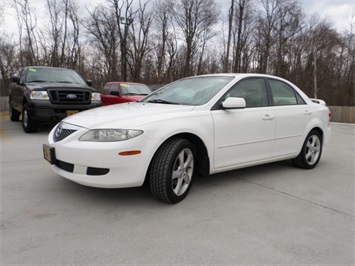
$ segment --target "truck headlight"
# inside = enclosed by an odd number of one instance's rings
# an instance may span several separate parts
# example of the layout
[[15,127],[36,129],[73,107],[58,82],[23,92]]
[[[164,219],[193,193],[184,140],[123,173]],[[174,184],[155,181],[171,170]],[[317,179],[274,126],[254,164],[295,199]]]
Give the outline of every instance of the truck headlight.
[[46,91],[31,91],[30,94],[30,98],[36,100],[49,100],[49,99],[48,95]]
[[91,101],[101,101],[100,93],[93,92],[91,95]]
[[91,130],[82,135],[79,139],[79,141],[103,142],[107,142],[122,141],[130,139],[138,136],[144,133],[143,132],[142,130],[124,129],[94,129],[96,130]]

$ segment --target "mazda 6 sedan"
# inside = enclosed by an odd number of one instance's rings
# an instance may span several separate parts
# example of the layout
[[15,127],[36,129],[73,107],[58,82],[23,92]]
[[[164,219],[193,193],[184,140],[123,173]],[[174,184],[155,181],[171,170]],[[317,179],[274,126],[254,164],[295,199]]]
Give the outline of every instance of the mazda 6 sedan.
[[72,181],[88,186],[106,188],[140,187],[144,183],[149,184],[152,195],[163,202],[176,203],[182,200],[187,196],[195,175],[208,175],[241,168],[283,160],[291,160],[298,168],[311,169],[317,165],[321,157],[323,144],[329,141],[331,133],[329,125],[330,112],[323,101],[308,98],[301,90],[288,81],[275,76],[256,74],[214,74],[185,78],[164,86],[138,102],[126,103],[96,108],[67,117],[54,127],[48,137],[48,143],[43,145],[44,158],[49,161],[54,172]]

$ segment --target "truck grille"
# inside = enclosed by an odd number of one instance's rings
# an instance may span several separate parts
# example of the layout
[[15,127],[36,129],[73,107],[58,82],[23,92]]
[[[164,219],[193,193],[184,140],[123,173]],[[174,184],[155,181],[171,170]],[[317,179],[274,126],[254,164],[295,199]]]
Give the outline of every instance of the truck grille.
[[61,90],[55,89],[57,90],[48,90],[49,96],[52,103],[57,104],[89,104],[91,100],[91,92],[89,91],[75,90]]

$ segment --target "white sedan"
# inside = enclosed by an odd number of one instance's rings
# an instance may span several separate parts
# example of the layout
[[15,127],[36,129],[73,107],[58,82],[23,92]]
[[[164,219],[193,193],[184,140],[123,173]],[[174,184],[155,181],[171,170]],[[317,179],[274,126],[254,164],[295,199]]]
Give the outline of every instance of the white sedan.
[[70,180],[88,186],[106,188],[117,188],[141,186],[145,181],[150,184],[152,195],[163,202],[176,203],[184,199],[188,193],[195,174],[206,175],[277,161],[290,159],[297,167],[311,169],[317,165],[321,157],[322,147],[330,138],[331,130],[329,126],[330,112],[323,100],[311,100],[298,88],[288,81],[274,76],[258,74],[214,74],[191,77],[179,80],[163,87],[137,102],[100,107],[67,117],[53,128],[48,137],[48,144],[43,145],[44,158],[49,161],[54,172]]

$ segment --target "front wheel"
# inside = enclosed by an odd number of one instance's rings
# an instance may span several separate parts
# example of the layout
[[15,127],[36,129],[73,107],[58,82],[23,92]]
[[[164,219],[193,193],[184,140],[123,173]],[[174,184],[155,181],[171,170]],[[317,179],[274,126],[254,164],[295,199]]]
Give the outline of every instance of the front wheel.
[[37,121],[31,118],[28,112],[28,109],[26,105],[25,105],[23,109],[22,118],[22,124],[23,128],[26,133],[32,133],[37,131],[38,123]]
[[195,147],[188,140],[181,138],[176,138],[169,140],[161,146],[153,158],[149,171],[150,190],[154,197],[164,202],[171,203],[177,203],[184,199],[188,193],[191,186],[192,179],[194,172]]
[[322,151],[322,139],[321,135],[318,131],[314,130],[312,130],[308,135],[306,138],[301,151],[299,155],[294,159],[292,161],[295,166],[305,169],[313,169],[318,163],[321,157]]

